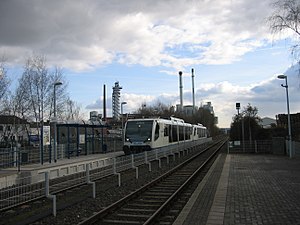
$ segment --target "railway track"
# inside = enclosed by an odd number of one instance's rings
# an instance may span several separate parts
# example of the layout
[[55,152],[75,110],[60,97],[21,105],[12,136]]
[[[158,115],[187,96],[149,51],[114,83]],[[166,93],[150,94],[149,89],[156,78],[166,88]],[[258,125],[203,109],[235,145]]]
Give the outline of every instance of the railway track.
[[94,224],[145,224],[171,224],[174,219],[174,211],[176,215],[181,210],[177,208],[180,202],[184,203],[193,190],[189,190],[189,186],[203,170],[208,163],[210,163],[215,156],[225,143],[227,140],[223,140],[216,143],[216,144],[205,149],[161,176],[109,206],[96,213],[92,216],[79,223],[79,225]]

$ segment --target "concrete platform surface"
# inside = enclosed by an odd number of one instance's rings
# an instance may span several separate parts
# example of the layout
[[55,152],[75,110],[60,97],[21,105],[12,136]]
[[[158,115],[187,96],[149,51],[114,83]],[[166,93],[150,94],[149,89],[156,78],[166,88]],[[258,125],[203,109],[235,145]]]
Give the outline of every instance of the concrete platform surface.
[[174,225],[189,224],[220,224],[233,225],[237,224],[241,225],[264,224],[279,224],[290,225],[300,224],[300,159],[291,159],[285,156],[245,154],[222,154],[214,164],[203,182],[199,185],[197,190],[175,222]]

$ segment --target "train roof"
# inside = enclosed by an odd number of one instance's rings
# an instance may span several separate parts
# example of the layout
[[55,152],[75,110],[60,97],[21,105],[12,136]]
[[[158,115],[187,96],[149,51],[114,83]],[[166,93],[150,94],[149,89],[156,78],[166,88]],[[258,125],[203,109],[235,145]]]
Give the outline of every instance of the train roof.
[[200,124],[201,123],[196,124],[192,124],[184,122],[184,120],[179,118],[171,117],[169,118],[171,119],[156,117],[152,117],[154,118],[142,118],[128,119],[128,123],[130,121],[155,121],[162,122],[168,124],[184,124],[186,126],[191,126],[201,128],[207,128]]

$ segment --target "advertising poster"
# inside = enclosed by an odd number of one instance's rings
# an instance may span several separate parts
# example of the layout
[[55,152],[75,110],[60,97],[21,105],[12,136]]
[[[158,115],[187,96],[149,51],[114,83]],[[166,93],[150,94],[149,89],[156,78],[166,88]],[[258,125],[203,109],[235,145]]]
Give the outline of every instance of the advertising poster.
[[84,134],[80,134],[79,138],[79,142],[80,144],[84,144],[85,142],[85,135]]
[[43,145],[50,145],[50,126],[43,126]]

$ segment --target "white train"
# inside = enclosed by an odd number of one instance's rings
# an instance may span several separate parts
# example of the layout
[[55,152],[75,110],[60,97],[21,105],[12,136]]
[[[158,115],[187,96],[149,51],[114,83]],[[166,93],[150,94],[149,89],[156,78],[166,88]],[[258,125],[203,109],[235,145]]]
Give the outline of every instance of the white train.
[[146,151],[166,146],[183,142],[189,142],[201,139],[205,139],[208,135],[207,128],[202,125],[203,124],[194,125],[184,122],[184,120],[172,117],[169,119],[154,118],[140,119],[129,119],[126,123],[124,129],[124,141],[123,150],[126,155],[139,152]]

